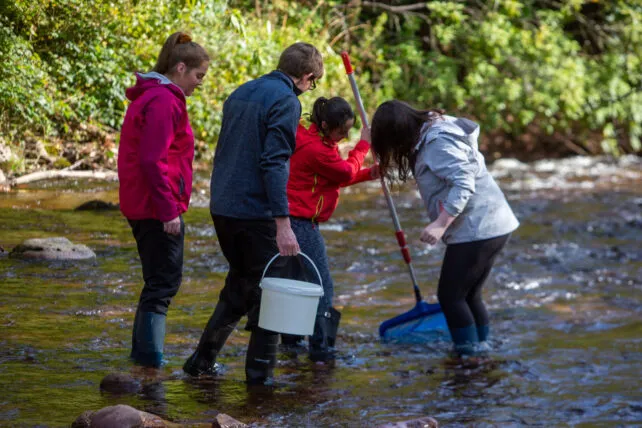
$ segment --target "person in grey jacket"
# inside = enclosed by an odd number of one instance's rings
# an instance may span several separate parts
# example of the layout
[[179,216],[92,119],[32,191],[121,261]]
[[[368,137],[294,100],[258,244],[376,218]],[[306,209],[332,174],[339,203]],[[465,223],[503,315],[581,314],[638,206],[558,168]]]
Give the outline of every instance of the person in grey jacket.
[[191,376],[214,375],[219,369],[215,359],[238,322],[245,314],[248,319],[246,329],[251,331],[245,365],[246,379],[250,385],[271,382],[276,361],[278,333],[266,330],[258,326],[261,296],[259,284],[265,265],[277,253],[283,256],[297,256],[300,248],[290,224],[286,187],[289,174],[289,160],[295,148],[295,136],[302,108],[297,96],[316,87],[316,81],[324,75],[323,59],[318,50],[311,44],[299,42],[288,47],[281,54],[277,70],[242,85],[233,92],[224,103],[222,125],[216,149],[210,187],[211,197],[210,210],[221,249],[229,264],[229,270],[216,307],[205,328],[195,351],[184,364],[183,370]]
[[379,157],[380,173],[390,179],[396,171],[399,181],[405,182],[412,172],[431,221],[421,232],[420,241],[434,245],[441,239],[447,246],[438,284],[438,298],[444,312],[456,351],[460,355],[471,355],[484,348],[489,334],[489,316],[482,299],[482,289],[497,256],[519,223],[499,187],[487,170],[484,159],[478,148],[479,125],[471,120],[444,115],[444,110],[417,110],[405,103],[395,100],[380,104],[373,118],[371,133],[373,151]]

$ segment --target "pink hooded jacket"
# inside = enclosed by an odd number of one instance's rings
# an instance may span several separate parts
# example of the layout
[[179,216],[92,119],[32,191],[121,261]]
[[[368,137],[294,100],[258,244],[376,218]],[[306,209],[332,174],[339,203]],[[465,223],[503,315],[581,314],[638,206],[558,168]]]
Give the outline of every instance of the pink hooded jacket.
[[137,82],[135,86],[127,89],[126,96],[132,102],[127,110],[121,132],[118,156],[118,165],[120,208],[124,216],[130,220],[155,219],[165,222],[173,219],[186,211],[189,205],[192,187],[192,165],[194,154],[194,139],[187,112],[185,97],[181,89],[159,73],[136,74]]

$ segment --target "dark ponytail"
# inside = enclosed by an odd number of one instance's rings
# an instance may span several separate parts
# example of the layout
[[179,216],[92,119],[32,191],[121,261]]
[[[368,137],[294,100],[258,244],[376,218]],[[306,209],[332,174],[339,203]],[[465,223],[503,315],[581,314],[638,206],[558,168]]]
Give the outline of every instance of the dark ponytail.
[[199,67],[205,62],[209,62],[210,58],[204,48],[198,44],[192,41],[191,36],[184,32],[179,31],[174,33],[167,38],[162,48],[153,71],[163,74],[171,73],[176,65],[181,62],[185,64],[188,69]]
[[396,100],[385,102],[378,107],[373,117],[371,129],[372,149],[379,161],[380,174],[392,181],[393,175],[391,171],[392,167],[396,167],[399,181],[405,182],[413,171],[412,158],[414,148],[418,143],[423,125],[439,119],[446,112],[440,109],[416,110],[406,103]]
[[[343,127],[348,120],[354,119],[355,115],[349,103],[344,99],[340,97],[335,97],[328,99],[320,97],[314,103],[310,117],[311,122],[315,124],[318,129],[323,132],[324,135],[328,135],[333,130]],[[322,126],[325,121],[326,127]]]

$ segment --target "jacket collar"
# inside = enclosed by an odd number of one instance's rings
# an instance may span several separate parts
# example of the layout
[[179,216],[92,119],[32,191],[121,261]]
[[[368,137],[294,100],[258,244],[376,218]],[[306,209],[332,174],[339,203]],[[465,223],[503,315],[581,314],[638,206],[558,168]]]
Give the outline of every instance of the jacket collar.
[[302,94],[302,91],[295,85],[293,80],[286,74],[279,70],[275,70],[265,75],[265,77],[283,81],[295,94],[297,97]]

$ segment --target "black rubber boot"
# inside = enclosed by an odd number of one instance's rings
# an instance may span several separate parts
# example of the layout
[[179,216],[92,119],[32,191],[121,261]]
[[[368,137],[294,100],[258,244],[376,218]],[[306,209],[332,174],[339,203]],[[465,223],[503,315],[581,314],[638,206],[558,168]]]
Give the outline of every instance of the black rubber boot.
[[187,360],[183,366],[183,371],[191,376],[210,375],[216,375],[220,369],[220,365],[216,363],[216,359],[225,342],[236,326],[238,319],[236,319],[227,312],[227,305],[223,302],[219,302],[204,331],[203,332],[196,350]]
[[294,335],[282,333],[281,336],[281,344],[288,347],[295,347],[299,345],[299,343],[305,339],[305,336],[298,335]]
[[270,384],[273,382],[274,370],[277,359],[277,350],[279,334],[271,331],[265,330],[259,327],[255,327],[251,334],[247,352],[245,370],[247,383],[251,385],[264,384]]
[[314,328],[314,332],[309,341],[309,359],[315,362],[326,362],[335,358],[335,351],[334,347],[339,323],[341,315],[337,310],[331,307],[329,311],[322,315],[317,316]]

